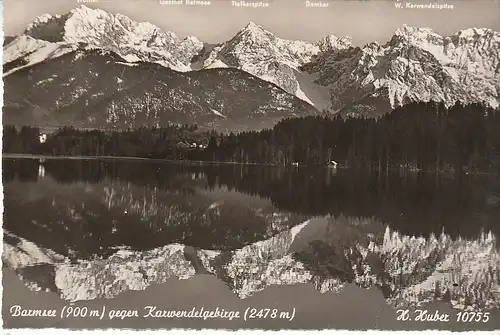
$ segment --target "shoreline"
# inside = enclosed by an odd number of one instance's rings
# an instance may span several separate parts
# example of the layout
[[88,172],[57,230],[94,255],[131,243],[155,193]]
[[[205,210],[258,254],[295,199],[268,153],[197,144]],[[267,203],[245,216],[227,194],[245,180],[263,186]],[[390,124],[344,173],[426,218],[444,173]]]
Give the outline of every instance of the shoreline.
[[[264,163],[249,163],[235,162],[213,161],[174,160],[168,159],[138,157],[116,156],[60,156],[40,155],[28,154],[2,153],[2,159],[32,159],[45,160],[49,159],[54,160],[60,159],[61,160],[131,160],[138,161],[163,162],[184,165],[198,166],[209,165],[230,165],[255,166],[296,169],[303,168],[329,168],[333,171],[338,170],[366,170],[372,172],[378,172],[387,173],[385,169],[382,170],[366,168],[358,168],[360,167],[351,168],[340,166],[336,168],[332,168],[327,165],[302,165],[298,166],[290,165],[280,165]],[[396,168],[389,169],[390,173],[420,174],[418,173],[435,174],[443,176],[452,175],[456,176],[457,172],[444,170],[428,170],[408,168]],[[496,176],[496,173],[489,171],[485,171],[471,172],[463,171],[459,175],[478,176]]]
[[100,160],[98,159],[107,160],[128,160],[160,162],[164,162],[180,164],[191,165],[247,165],[258,166],[281,167],[286,167],[271,164],[255,163],[226,162],[218,161],[203,161],[181,160],[160,159],[152,158],[137,157],[115,156],[49,156],[43,155],[21,154],[2,154],[2,159],[41,159],[45,160],[50,159],[55,160],[59,159],[70,160]]

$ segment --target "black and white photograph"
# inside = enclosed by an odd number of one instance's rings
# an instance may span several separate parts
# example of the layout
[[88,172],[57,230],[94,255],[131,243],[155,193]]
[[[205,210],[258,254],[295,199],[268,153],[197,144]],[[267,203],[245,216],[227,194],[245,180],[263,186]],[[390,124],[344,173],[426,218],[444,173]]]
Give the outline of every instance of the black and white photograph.
[[3,0],[2,185],[3,189],[2,316],[4,329],[143,329],[384,330],[500,331],[500,1],[492,0],[320,0]]

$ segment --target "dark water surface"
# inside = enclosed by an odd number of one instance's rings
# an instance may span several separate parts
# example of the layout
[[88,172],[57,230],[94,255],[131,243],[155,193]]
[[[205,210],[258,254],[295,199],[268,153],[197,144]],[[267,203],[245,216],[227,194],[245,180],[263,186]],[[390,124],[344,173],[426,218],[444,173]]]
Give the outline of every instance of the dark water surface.
[[[207,297],[220,284],[232,298],[224,300],[229,304],[263,303],[267,295],[281,288],[307,296],[294,302],[280,301],[280,308],[296,306],[304,311],[316,308],[317,312],[342,306],[349,297],[363,301],[374,312],[387,313],[388,320],[374,318],[373,328],[406,328],[396,322],[395,309],[440,305],[454,313],[465,309],[497,312],[500,305],[500,264],[498,237],[500,230],[500,179],[489,176],[438,177],[434,174],[382,175],[324,168],[284,168],[239,165],[191,166],[154,161],[48,159],[44,162],[34,159],[3,159],[4,212],[4,267],[10,282],[4,282],[4,288],[15,287],[12,274],[22,279],[24,295],[51,294],[61,302],[106,303],[134,294],[133,301],[141,301],[159,285],[168,291],[175,287],[185,285],[180,291],[189,295],[189,283],[205,278]],[[500,318],[485,324],[428,325],[424,328],[500,328]],[[317,320],[313,324],[320,328],[337,326]],[[5,319],[6,325],[19,326],[20,319]],[[299,320],[295,326],[314,327]],[[351,326],[341,328],[356,328],[357,320],[353,317]],[[253,326],[275,328],[266,323]],[[307,300],[308,308],[299,305]]]

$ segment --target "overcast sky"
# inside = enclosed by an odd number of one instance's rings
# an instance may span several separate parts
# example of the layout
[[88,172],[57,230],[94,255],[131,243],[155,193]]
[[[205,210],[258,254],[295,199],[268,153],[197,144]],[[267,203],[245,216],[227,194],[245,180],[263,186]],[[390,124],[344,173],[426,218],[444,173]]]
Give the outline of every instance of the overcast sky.
[[[429,27],[441,34],[449,35],[461,29],[473,27],[492,28],[500,32],[500,0],[432,0],[441,3],[454,4],[454,10],[408,9],[396,9],[394,5],[395,0],[374,0],[366,1],[329,0],[329,8],[305,8],[302,0],[270,0],[271,8],[260,9],[238,8],[232,7],[229,0],[212,0],[213,5],[208,7],[199,7],[162,5],[156,0],[102,0],[97,4],[88,4],[87,7],[100,8],[113,13],[122,13],[137,21],[148,21],[155,24],[164,30],[172,31],[182,37],[193,35],[205,42],[214,43],[226,41],[250,21],[263,25],[266,29],[283,38],[315,41],[329,34],[352,37],[354,43],[360,45],[371,41],[386,42],[397,28],[404,24],[422,27]],[[3,0],[4,12],[4,31],[6,36],[20,33],[32,21],[38,16],[45,13],[62,14],[77,6],[75,0]]]

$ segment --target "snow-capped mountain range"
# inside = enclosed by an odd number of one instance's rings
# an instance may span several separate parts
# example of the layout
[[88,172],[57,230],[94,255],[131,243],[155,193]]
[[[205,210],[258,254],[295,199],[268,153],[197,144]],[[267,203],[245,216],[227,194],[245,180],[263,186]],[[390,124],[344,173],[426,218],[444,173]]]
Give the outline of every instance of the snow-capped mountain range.
[[316,83],[329,87],[332,111],[345,109],[370,115],[376,112],[373,107],[387,106],[392,108],[414,101],[433,101],[444,102],[448,107],[458,102],[465,104],[472,103],[479,103],[495,108],[499,108],[500,76],[500,33],[487,29],[466,29],[448,37],[441,36],[427,28],[413,28],[405,25],[396,31],[391,40],[383,45],[373,42],[361,48],[349,48],[333,54],[320,54],[316,61],[306,65],[305,71],[319,75]]
[[236,68],[276,85],[284,91],[301,99],[320,111],[359,113],[370,116],[383,113],[402,104],[414,101],[441,101],[449,106],[457,103],[481,103],[494,108],[500,107],[500,34],[490,29],[465,29],[451,36],[444,37],[427,28],[400,27],[388,42],[382,45],[376,42],[360,47],[353,46],[350,38],[331,35],[316,42],[286,40],[276,36],[259,25],[251,22],[227,41],[216,45],[204,43],[195,37],[180,38],[174,32],[165,32],[153,24],[146,22],[136,22],[121,14],[112,14],[100,9],[80,6],[63,15],[42,15],[29,25],[23,34],[4,42],[4,77],[8,77],[24,68],[49,61],[71,52],[96,49],[116,53],[127,63],[135,64],[139,62],[155,63],[178,72],[188,72],[217,68]]

